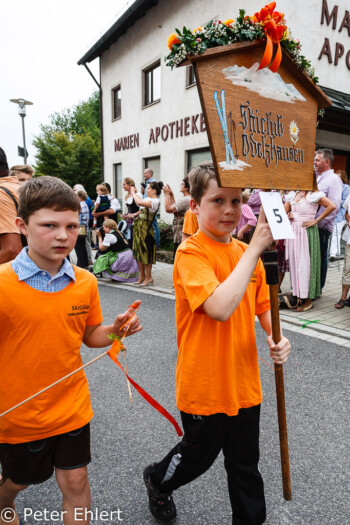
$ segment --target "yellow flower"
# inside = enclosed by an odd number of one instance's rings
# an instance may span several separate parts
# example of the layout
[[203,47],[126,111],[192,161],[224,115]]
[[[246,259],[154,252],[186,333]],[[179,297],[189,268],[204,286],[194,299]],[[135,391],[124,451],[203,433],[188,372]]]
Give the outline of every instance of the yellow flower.
[[223,23],[228,26],[230,27],[234,23],[234,19],[228,19],[223,22]]
[[193,30],[193,34],[195,34],[195,33],[203,30],[204,29],[200,26],[198,27],[197,28]]
[[168,37],[168,47],[171,51],[174,44],[175,45],[182,43],[181,42],[178,37],[177,34],[173,33]]

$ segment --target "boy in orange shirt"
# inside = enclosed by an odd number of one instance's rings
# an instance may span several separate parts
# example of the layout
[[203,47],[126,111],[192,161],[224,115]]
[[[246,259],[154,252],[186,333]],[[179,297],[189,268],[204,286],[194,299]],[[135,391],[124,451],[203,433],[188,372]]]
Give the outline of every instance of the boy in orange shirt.
[[273,363],[285,364],[290,351],[289,341],[284,336],[276,346],[272,341],[269,298],[264,269],[259,255],[274,242],[269,227],[262,213],[249,246],[229,236],[240,220],[242,191],[234,188],[219,188],[212,164],[203,164],[190,173],[191,210],[198,216],[199,231],[180,245],[176,255],[173,278],[175,287],[178,354],[176,379],[177,395],[177,406],[180,410],[184,431],[184,438],[163,460],[144,468],[144,480],[147,488],[151,513],[161,523],[172,523],[176,517],[176,510],[172,495],[172,491],[203,474],[214,462],[221,450],[225,457],[230,499],[233,512],[233,525],[261,525],[265,520],[266,513],[262,478],[258,468],[259,452],[259,420],[262,397],[254,328],[256,314],[267,335],[267,339]]
[[[97,348],[110,346],[109,334],[122,335],[126,329],[121,326],[135,313],[132,307],[117,317],[113,325],[103,326],[96,278],[87,271],[71,265],[66,258],[76,243],[79,225],[79,201],[71,188],[59,179],[51,177],[38,177],[28,182],[19,189],[19,217],[15,220],[19,229],[27,238],[28,244],[14,260],[0,267],[0,318],[2,322],[0,345],[0,414],[81,366],[80,347],[83,341],[88,347]],[[19,524],[14,502],[17,494],[29,485],[44,482],[54,473],[63,497],[62,521],[66,525],[75,523],[75,508],[90,510],[90,493],[87,465],[90,461],[90,432],[89,423],[93,416],[87,379],[83,370],[0,418],[0,460],[2,473],[0,477],[0,524]],[[141,331],[138,318],[134,316],[126,336]],[[78,523],[89,523],[86,511]]]

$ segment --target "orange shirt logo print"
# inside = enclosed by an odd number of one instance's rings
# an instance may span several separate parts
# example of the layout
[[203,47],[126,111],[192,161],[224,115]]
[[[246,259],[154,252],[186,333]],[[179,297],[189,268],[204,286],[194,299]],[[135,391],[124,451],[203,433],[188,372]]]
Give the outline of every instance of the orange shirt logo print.
[[84,314],[88,314],[90,306],[91,305],[86,305],[82,304],[80,305],[72,305],[71,308],[72,311],[69,314],[68,312],[68,316],[74,316]]
[[255,271],[252,275],[251,280],[250,278],[250,283],[256,283],[257,278],[257,274]]

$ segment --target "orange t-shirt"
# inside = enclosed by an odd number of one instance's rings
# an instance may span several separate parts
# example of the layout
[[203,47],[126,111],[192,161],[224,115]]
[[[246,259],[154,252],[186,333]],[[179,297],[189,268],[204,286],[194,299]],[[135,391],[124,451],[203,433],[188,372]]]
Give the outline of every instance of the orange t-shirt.
[[[10,264],[6,263],[0,267],[0,291],[1,295],[0,312],[1,325],[0,350],[0,414],[54,382],[80,367],[82,363],[80,348],[84,334],[87,325],[99,325],[102,320],[96,277],[86,271],[74,266],[76,279],[60,292],[48,293],[36,290],[18,279]],[[6,415],[0,419],[0,443],[21,443],[45,438],[74,430],[88,423],[93,416],[87,379],[83,370]]]
[[[17,211],[14,203],[10,196],[3,190],[0,190],[0,234],[9,233],[20,233],[15,223],[15,220],[17,216]],[[20,187],[17,177],[13,176],[6,177],[0,178],[0,186],[4,186],[8,190],[9,190],[14,197],[18,203],[18,190]]]
[[265,274],[261,259],[257,264],[245,293],[238,307],[226,322],[216,321],[204,313],[201,305],[228,276],[234,269],[248,246],[234,239],[228,245],[210,239],[203,232],[199,231],[195,235],[189,238],[178,248],[175,260],[173,278],[175,290],[175,303],[177,330],[178,354],[176,378],[177,394],[177,407],[183,412],[199,415],[209,415],[217,413],[224,413],[231,416],[237,414],[239,409],[258,405],[262,400],[262,394],[255,337],[255,315],[259,315],[270,309],[269,292],[265,280]]
[[199,226],[197,217],[191,210],[187,210],[184,216],[184,221],[182,231],[186,234],[191,236],[195,234],[198,230]]

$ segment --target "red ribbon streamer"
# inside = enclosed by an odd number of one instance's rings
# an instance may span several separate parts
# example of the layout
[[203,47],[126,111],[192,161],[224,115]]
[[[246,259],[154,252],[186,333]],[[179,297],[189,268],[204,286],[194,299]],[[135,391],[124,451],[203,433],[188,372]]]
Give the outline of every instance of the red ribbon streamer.
[[282,52],[280,42],[278,42],[278,45],[276,54],[273,61],[270,65],[269,68],[272,72],[276,73],[281,63],[282,57]]
[[173,425],[176,431],[178,436],[181,437],[183,433],[180,427],[176,421],[167,410],[163,407],[153,398],[128,375],[116,357],[109,351],[108,354],[111,359],[120,367],[129,381],[144,399],[159,412]]
[[265,68],[271,62],[273,50],[273,44],[272,39],[267,33],[266,35],[266,45],[265,49],[264,54],[260,63],[258,70]]

